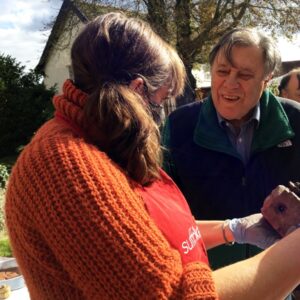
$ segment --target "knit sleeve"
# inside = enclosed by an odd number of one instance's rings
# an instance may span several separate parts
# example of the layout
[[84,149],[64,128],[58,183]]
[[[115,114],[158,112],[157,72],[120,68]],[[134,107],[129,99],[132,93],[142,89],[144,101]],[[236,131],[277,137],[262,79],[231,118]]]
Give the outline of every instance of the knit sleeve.
[[[10,228],[14,226],[19,234],[17,239],[22,239],[22,231],[26,222],[25,218],[30,218],[31,222],[30,226],[35,228],[29,232],[39,235],[41,243],[33,245],[34,238],[22,240],[22,244],[31,241],[31,251],[26,252],[26,245],[22,245],[23,255],[33,256],[37,264],[47,263],[49,269],[49,260],[55,258],[54,266],[64,269],[71,283],[80,290],[86,299],[217,299],[210,268],[203,263],[193,263],[183,267],[179,253],[171,247],[149,216],[140,197],[134,190],[131,183],[119,167],[95,147],[75,138],[50,138],[27,146],[14,169],[9,188],[7,210]],[[52,254],[46,253],[40,260],[35,253],[43,252],[43,242]],[[15,211],[19,218],[12,218]],[[18,248],[17,241],[12,243]]]

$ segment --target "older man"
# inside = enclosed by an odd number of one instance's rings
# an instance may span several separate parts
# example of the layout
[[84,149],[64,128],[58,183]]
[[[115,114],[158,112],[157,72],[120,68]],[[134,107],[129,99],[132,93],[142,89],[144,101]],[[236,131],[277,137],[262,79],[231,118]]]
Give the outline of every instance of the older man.
[[[209,57],[211,68],[211,95],[202,102],[196,102],[181,108],[172,113],[167,120],[163,135],[163,143],[167,149],[164,164],[166,170],[176,182],[186,196],[194,216],[198,219],[222,219],[245,216],[259,211],[266,196],[279,184],[287,185],[289,180],[300,181],[300,104],[286,99],[277,98],[266,89],[269,80],[281,60],[275,45],[268,36],[255,29],[233,29],[224,35],[212,50]],[[236,246],[235,255],[225,247],[209,254],[212,267],[218,267],[250,256],[257,251],[247,245]]]
[[284,76],[282,78],[278,88],[281,96],[285,98],[291,99],[296,101],[300,103],[300,68],[297,68],[292,70]]

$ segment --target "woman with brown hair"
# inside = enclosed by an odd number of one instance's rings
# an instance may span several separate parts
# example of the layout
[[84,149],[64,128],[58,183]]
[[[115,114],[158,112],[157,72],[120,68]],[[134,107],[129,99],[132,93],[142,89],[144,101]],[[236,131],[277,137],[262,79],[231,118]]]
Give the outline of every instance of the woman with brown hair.
[[[171,179],[161,169],[161,154],[159,130],[154,118],[158,121],[163,101],[170,96],[176,97],[182,92],[185,80],[184,66],[175,51],[155,34],[144,22],[116,13],[111,13],[97,18],[86,26],[74,42],[71,53],[74,81],[66,80],[62,95],[54,96],[55,117],[40,128],[30,143],[21,154],[13,169],[7,192],[6,207],[7,225],[14,253],[25,279],[32,299],[218,299],[218,293],[221,299],[253,299],[253,295],[267,296],[267,285],[281,283],[279,271],[288,270],[290,274],[278,292],[274,293],[269,299],[282,296],[299,283],[299,244],[300,234],[298,230],[258,256],[247,261],[213,272],[209,266],[205,248],[232,241],[249,242],[259,245],[267,238],[266,230],[260,227],[262,223],[252,216],[228,222],[218,221],[200,223],[201,233],[183,196]],[[257,276],[257,268],[262,269]]]

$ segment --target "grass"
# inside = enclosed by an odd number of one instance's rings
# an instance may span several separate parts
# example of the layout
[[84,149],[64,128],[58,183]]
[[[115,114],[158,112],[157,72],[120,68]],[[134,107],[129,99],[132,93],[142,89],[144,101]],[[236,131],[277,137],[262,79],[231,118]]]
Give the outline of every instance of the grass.
[[12,257],[13,255],[12,256],[12,251],[11,249],[9,240],[7,236],[6,236],[0,239],[0,256],[3,257]]

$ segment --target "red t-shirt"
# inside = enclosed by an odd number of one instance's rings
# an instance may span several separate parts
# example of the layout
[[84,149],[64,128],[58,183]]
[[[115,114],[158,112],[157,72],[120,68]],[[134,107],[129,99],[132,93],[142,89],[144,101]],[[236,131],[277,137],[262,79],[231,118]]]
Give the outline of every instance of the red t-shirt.
[[179,189],[169,176],[165,172],[161,171],[162,179],[156,181],[147,187],[140,187],[138,190],[144,199],[145,205],[151,217],[169,242],[171,246],[180,252],[183,264],[190,262],[199,261],[209,264],[206,250],[198,227],[187,203],[183,195]]

